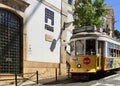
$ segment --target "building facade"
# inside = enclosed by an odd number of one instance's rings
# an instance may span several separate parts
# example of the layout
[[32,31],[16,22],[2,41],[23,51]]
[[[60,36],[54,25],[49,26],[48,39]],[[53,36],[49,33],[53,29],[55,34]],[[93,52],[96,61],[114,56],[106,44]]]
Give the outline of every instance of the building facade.
[[41,1],[35,0],[29,0],[26,2],[30,4],[28,8],[26,9],[25,13],[27,18],[26,21],[26,27],[27,29],[26,34],[27,32],[26,40],[27,44],[26,57],[27,57],[24,65],[24,72],[26,72],[38,70],[41,78],[43,77],[44,78],[53,77],[55,74],[55,69],[59,70],[60,58],[60,39],[61,23],[61,0],[57,0],[55,3],[53,0],[39,0]]
[[115,23],[114,19],[115,21],[114,16],[114,11],[113,7],[109,6],[107,7],[108,11],[108,15],[106,17],[107,21],[106,19],[106,24],[107,32],[109,36],[113,37],[114,33],[114,23]]
[[66,52],[66,46],[68,43],[72,34],[72,31],[74,28],[72,21],[73,23],[73,8],[75,1],[76,0],[62,0],[61,9],[62,9],[61,12],[62,13],[61,18],[61,27],[62,25],[61,32],[62,32],[61,35],[61,43],[60,41],[61,45],[60,47],[61,53],[61,58],[60,62],[61,62],[60,68],[62,72],[61,73],[65,74],[65,73],[69,66],[69,57],[70,57]]
[[[55,77],[56,71],[57,68],[57,74],[60,75],[66,75],[67,73],[67,68],[69,64],[69,60],[68,60],[70,56],[67,54],[65,49],[67,44],[72,34],[72,30],[74,29],[73,23],[72,25],[73,19],[73,7],[75,3],[75,0],[23,0],[0,0],[0,70],[0,76],[8,74],[9,75],[17,73],[19,74],[22,73],[27,73],[39,71],[39,77],[43,79],[51,77]],[[112,29],[113,26],[109,27]],[[111,20],[114,17],[112,16]],[[111,21],[110,24],[111,26]]]
[[0,60],[1,58],[0,63],[0,68],[1,68],[0,72],[1,76],[3,74],[20,73],[23,72],[24,55],[25,52],[24,47],[25,49],[24,44],[25,43],[23,43],[25,39],[25,26],[24,24],[25,20],[25,16],[24,12],[27,7],[29,4],[22,1],[16,1],[4,0],[0,0]]
[[[70,34],[71,36],[71,30],[66,28],[69,28],[65,26],[65,24],[70,22],[74,20],[73,19],[72,14],[73,16],[72,9],[73,1],[71,0],[56,0],[58,1],[50,0],[0,0],[0,60],[0,75],[3,79],[2,75],[9,75],[17,73],[18,74],[22,74],[27,73],[34,72],[38,71],[39,73],[40,78],[44,79],[45,78],[55,77],[56,71],[57,68],[57,74],[60,75],[67,75],[66,56],[65,47],[68,39],[66,33]],[[72,28],[74,27],[70,24],[71,25],[67,25]]]

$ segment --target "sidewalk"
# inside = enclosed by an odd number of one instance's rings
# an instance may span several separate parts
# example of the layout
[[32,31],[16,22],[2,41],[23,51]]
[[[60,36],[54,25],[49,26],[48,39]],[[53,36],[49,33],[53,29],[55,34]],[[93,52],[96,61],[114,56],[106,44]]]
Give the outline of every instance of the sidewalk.
[[68,76],[66,75],[64,76],[58,76],[56,80],[56,76],[55,78],[44,79],[39,81],[42,85],[51,84],[51,83],[54,84],[58,83],[59,81],[59,83],[63,81],[68,79]]
[[[60,83],[61,82],[62,84],[63,81],[68,79],[68,76],[64,75],[66,76],[57,76],[57,79],[56,77],[52,78],[39,80],[39,84],[35,84],[37,83],[33,81],[29,81],[29,80],[20,84],[19,82],[18,85],[19,86],[41,86],[48,85],[52,83],[53,84],[57,84],[59,82]],[[4,85],[4,86],[15,86],[15,82],[14,84],[6,85]],[[3,85],[1,85],[0,86],[3,86]]]

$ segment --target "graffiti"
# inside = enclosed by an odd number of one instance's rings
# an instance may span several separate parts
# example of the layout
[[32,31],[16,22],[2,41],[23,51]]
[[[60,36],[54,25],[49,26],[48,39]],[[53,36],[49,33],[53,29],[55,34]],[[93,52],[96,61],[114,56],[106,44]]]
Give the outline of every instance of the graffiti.
[[116,68],[120,66],[120,61],[118,59],[112,58],[106,58],[106,68]]
[[106,68],[112,68],[113,60],[113,58],[106,58]]
[[118,62],[118,66],[120,66],[120,62]]
[[112,67],[115,68],[117,67],[117,63],[118,63],[116,59],[114,59],[113,62]]

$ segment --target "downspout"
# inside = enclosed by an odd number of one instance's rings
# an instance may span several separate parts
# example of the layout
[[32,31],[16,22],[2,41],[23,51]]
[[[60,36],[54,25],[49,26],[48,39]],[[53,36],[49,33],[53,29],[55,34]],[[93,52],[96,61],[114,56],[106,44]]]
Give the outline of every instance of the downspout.
[[63,29],[62,24],[62,0],[61,1],[61,13],[60,11],[61,15],[61,19],[60,24],[61,29],[60,27],[61,31],[60,29],[60,57],[59,70],[59,75],[61,75],[61,61],[62,63],[61,58],[62,54],[61,56],[62,51],[61,53],[62,40],[62,33]]

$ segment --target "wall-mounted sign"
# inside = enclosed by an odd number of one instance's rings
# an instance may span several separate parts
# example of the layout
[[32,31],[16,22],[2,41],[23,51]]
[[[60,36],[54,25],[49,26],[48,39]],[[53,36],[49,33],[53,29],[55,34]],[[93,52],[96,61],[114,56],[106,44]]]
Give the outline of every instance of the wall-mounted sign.
[[46,34],[45,35],[45,40],[51,42],[53,41],[53,36]]

